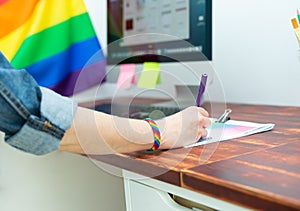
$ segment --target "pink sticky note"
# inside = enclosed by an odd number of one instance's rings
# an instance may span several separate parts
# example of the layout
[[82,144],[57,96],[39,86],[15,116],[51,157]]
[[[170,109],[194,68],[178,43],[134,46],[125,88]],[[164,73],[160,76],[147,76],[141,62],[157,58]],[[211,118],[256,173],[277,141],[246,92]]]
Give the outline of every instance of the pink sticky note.
[[126,89],[132,87],[130,86],[136,83],[135,68],[135,64],[121,64],[120,67],[120,72],[117,83],[117,88],[121,88]]

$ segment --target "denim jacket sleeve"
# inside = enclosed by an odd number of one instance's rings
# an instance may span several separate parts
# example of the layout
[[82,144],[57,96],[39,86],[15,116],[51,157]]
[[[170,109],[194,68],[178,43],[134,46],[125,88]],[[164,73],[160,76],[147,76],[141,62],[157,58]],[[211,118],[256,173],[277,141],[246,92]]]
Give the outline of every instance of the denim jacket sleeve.
[[16,148],[29,153],[37,155],[41,155],[49,153],[58,149],[60,142],[65,132],[71,125],[77,105],[70,99],[62,96],[46,88],[39,87],[33,78],[24,70],[15,70],[6,59],[0,51],[0,131],[5,132],[5,142]]

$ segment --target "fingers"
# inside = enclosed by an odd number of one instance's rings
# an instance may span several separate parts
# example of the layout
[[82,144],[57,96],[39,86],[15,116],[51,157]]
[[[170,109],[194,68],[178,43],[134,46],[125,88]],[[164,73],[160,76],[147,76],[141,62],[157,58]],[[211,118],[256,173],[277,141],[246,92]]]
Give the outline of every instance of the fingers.
[[198,135],[199,139],[207,136],[208,133],[206,129],[208,127],[211,125],[211,122],[209,118],[203,117],[199,119],[198,130]]
[[[185,109],[181,112],[171,116],[167,117],[168,119],[172,119],[172,124],[175,124],[174,128],[177,128],[175,131],[181,133],[178,135],[184,137],[179,139],[181,140],[185,140],[185,142],[181,142],[182,145],[187,145],[186,141],[188,140],[193,142],[205,137],[208,135],[208,131],[205,129],[211,125],[211,120],[207,117],[209,117],[209,114],[204,108],[200,107],[192,106],[190,107]],[[179,124],[181,128],[179,129],[181,130],[178,130],[178,126]],[[176,139],[178,139],[178,136],[176,136]]]
[[199,115],[198,119],[198,123],[201,127],[206,128],[210,126],[211,124],[211,120],[208,118],[209,116],[208,112],[203,108],[201,107],[196,107]]
[[198,133],[199,140],[201,138],[205,138],[208,134],[207,130],[205,129],[211,125],[211,121],[208,117],[209,115],[207,111],[203,108],[201,107],[199,107],[197,108],[199,113],[200,113],[200,117],[198,122],[199,126]]
[[201,107],[197,107],[198,112],[203,116],[206,117],[210,116],[209,115],[209,114],[205,109]]
[[207,137],[208,133],[206,129],[204,128],[200,128],[198,131],[197,137],[195,141],[197,141],[201,139],[202,138],[203,138]]
[[211,120],[209,118],[205,117],[200,117],[198,123],[201,127],[206,128],[210,126],[211,124]]
[[200,138],[203,138],[207,136],[208,135],[208,131],[204,128],[202,128],[199,130],[200,132],[199,136],[200,134]]

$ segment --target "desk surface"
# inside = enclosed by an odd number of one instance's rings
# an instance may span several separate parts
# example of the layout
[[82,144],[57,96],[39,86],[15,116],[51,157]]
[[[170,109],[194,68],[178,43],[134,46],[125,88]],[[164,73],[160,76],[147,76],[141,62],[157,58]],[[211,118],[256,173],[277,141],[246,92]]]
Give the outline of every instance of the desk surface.
[[[165,151],[157,155],[143,155],[139,153],[122,154],[99,156],[91,156],[95,159],[147,176],[201,193],[236,204],[256,209],[273,210],[300,210],[300,107],[284,107],[255,105],[227,104],[234,111],[231,116],[232,119],[266,123],[271,122],[276,124],[272,131],[253,135],[246,137],[235,139],[213,144],[186,149],[182,148]],[[209,158],[204,163],[200,160],[200,156]]]

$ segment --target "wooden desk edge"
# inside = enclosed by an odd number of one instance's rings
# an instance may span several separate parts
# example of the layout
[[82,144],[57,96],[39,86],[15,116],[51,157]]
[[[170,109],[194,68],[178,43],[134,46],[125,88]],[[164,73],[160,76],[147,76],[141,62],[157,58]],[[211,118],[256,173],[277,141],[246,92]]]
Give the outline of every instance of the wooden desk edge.
[[226,181],[213,177],[199,173],[198,172],[196,176],[193,171],[187,170],[182,170],[180,173],[180,179],[181,187],[197,192],[209,195],[210,196],[245,207],[258,209],[271,210],[300,210],[300,201],[296,201],[290,198],[284,197],[268,192],[247,186],[228,181]]

